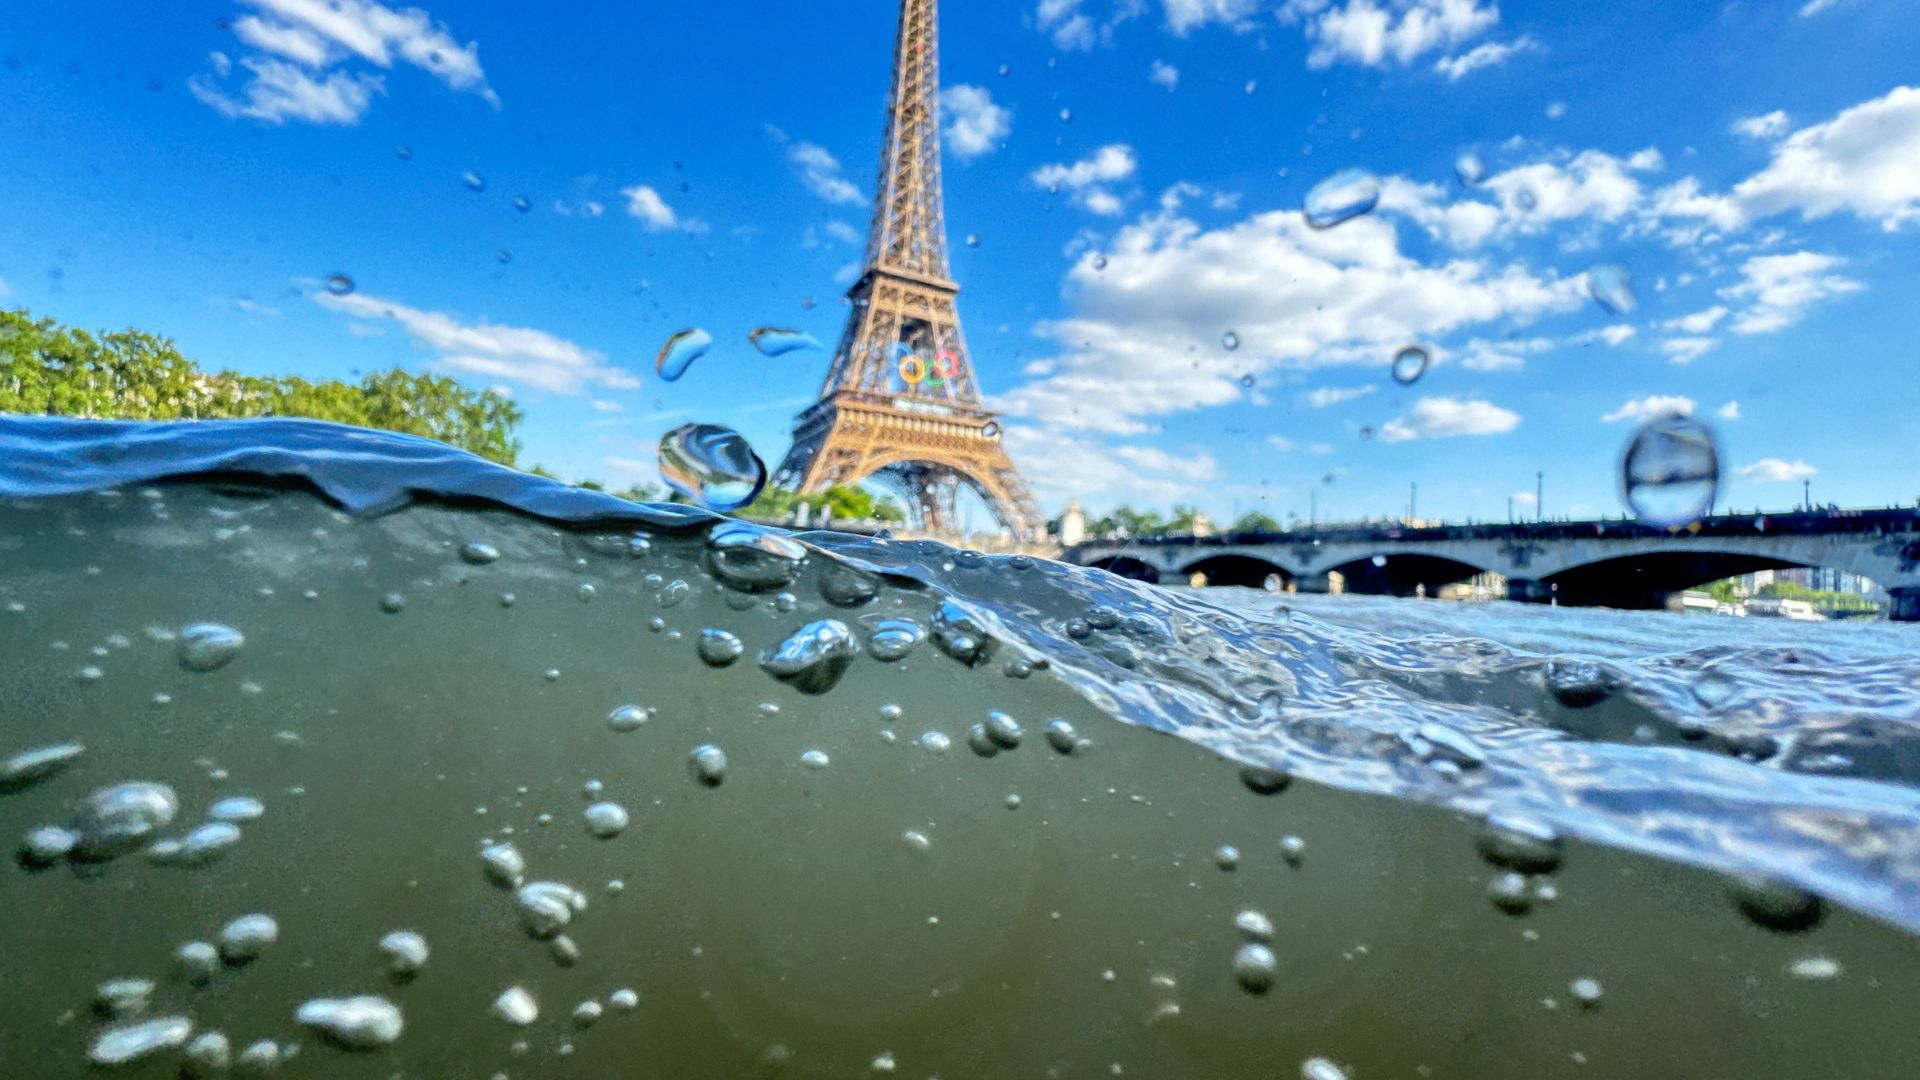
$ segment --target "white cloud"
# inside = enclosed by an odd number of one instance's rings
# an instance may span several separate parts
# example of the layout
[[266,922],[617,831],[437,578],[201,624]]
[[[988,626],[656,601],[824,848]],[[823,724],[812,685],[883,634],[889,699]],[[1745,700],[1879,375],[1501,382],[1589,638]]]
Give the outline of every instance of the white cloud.
[[1854,105],[1827,121],[1794,132],[1775,146],[1768,167],[1734,187],[1734,194],[1752,215],[1759,216],[1794,209],[1807,221],[1846,211],[1876,222],[1889,232],[1920,217],[1920,87],[1902,86],[1879,98]]
[[1535,492],[1522,490],[1512,493],[1509,497],[1516,506],[1533,506],[1538,501]]
[[863,238],[861,233],[847,222],[836,220],[831,220],[824,226],[824,230],[828,237],[839,242],[850,244],[860,244]]
[[1660,344],[1661,351],[1675,364],[1686,364],[1716,347],[1718,342],[1715,338],[1686,336],[1665,338]]
[[1658,418],[1672,416],[1691,416],[1696,408],[1696,401],[1685,396],[1652,395],[1630,400],[1600,418],[1603,423],[1612,423],[1628,420],[1639,423]]
[[1659,168],[1663,163],[1660,153],[1650,148],[1624,158],[1591,149],[1558,161],[1538,161],[1514,167],[1482,180],[1478,188],[1498,201],[1491,203],[1472,198],[1452,199],[1448,188],[1394,176],[1383,181],[1379,209],[1403,214],[1455,247],[1472,248],[1495,238],[1543,232],[1555,223],[1587,218],[1608,222],[1622,221],[1643,202],[1643,188],[1633,174]]
[[1218,473],[1218,462],[1208,453],[1178,456],[1138,446],[1111,447],[1103,441],[1056,428],[1009,424],[1004,429],[1003,444],[1042,502],[1054,506],[1069,499],[1096,500],[1104,498],[1136,504],[1163,504],[1179,501],[1197,501],[1206,495],[1211,482],[1200,478],[1201,473],[1211,477]]
[[1530,36],[1523,36],[1511,42],[1486,42],[1463,54],[1445,57],[1435,63],[1434,69],[1451,81],[1456,81],[1477,70],[1500,65],[1518,54],[1538,50],[1538,42]]
[[1638,329],[1630,324],[1621,324],[1612,324],[1592,333],[1599,340],[1604,340],[1608,345],[1616,347],[1635,336]]
[[1845,262],[1840,257],[1804,251],[1788,254],[1750,257],[1741,267],[1743,282],[1720,290],[1722,298],[1747,301],[1747,306],[1735,316],[1729,328],[1733,333],[1746,335],[1775,332],[1796,323],[1815,302],[1863,288],[1859,283],[1831,271]]
[[[1729,196],[1704,194],[1697,178],[1687,176],[1656,191],[1648,209],[1649,219],[1688,218],[1701,220],[1722,231],[1733,231],[1745,226],[1746,214],[1737,201]],[[1669,233],[1669,239],[1678,239],[1675,234]],[[1697,237],[1683,241],[1690,243]]]
[[0,278],[0,296],[6,296],[12,291],[4,278]]
[[1377,389],[1373,384],[1343,387],[1324,387],[1305,392],[1301,396],[1301,400],[1310,407],[1318,409],[1353,400],[1372,394]]
[[[245,313],[267,317],[277,317],[280,313],[278,309],[272,306],[260,303],[246,296],[233,297],[229,302],[233,308]],[[0,286],[0,295],[4,295],[5,289]]]
[[1460,400],[1449,397],[1423,397],[1407,415],[1389,421],[1381,427],[1379,434],[1382,442],[1393,443],[1418,439],[1502,434],[1513,430],[1521,420],[1519,414],[1482,400]]
[[1159,60],[1154,60],[1151,65],[1148,77],[1148,82],[1165,87],[1169,91],[1176,89],[1180,77],[1180,73],[1177,67]]
[[1215,479],[1218,475],[1218,462],[1209,452],[1190,450],[1179,455],[1156,447],[1132,445],[1122,445],[1110,448],[1113,456],[1139,469],[1156,473],[1176,473],[1190,480],[1201,481]]
[[605,413],[616,413],[624,411],[624,407],[620,402],[602,399],[595,399],[588,403],[593,410]]
[[[1434,340],[1460,328],[1510,320],[1521,324],[1548,311],[1569,311],[1589,303],[1578,278],[1536,277],[1523,267],[1458,258],[1427,266],[1401,252],[1393,221],[1374,215],[1353,219],[1333,230],[1312,229],[1297,211],[1269,211],[1209,230],[1169,209],[1143,215],[1102,247],[1105,269],[1093,269],[1093,254],[1082,252],[1068,276],[1073,314],[1035,327],[1060,348],[1045,374],[1005,393],[997,403],[1005,413],[1060,427],[1130,435],[1150,430],[1145,418],[1245,400],[1239,377],[1286,367],[1303,369],[1342,364],[1373,365],[1383,379],[1393,351],[1411,340]],[[1231,328],[1242,342],[1233,353],[1219,347],[1221,334]]]
[[[641,221],[649,231],[666,231],[681,227],[682,222],[678,215],[667,205],[655,189],[646,185],[637,185],[622,189],[620,193],[627,198],[627,211],[633,217]],[[689,229],[697,223],[688,222]]]
[[1547,119],[1556,120],[1563,118],[1567,111],[1567,105],[1561,101],[1556,101],[1547,105],[1544,110],[1544,115]]
[[1659,324],[1661,329],[1695,335],[1709,333],[1729,312],[1725,305],[1715,305],[1707,309],[1684,316],[1664,321]]
[[1372,0],[1347,0],[1345,4],[1316,0],[1288,0],[1280,12],[1284,21],[1301,21],[1312,45],[1308,59],[1310,68],[1320,69],[1345,60],[1376,68],[1391,61],[1405,67],[1427,52],[1449,50],[1491,29],[1500,20],[1497,3],[1474,0],[1385,0],[1384,7]]
[[1715,416],[1724,421],[1732,421],[1741,419],[1741,409],[1737,400],[1730,400],[1715,410]]
[[214,82],[230,75],[231,63],[223,53],[212,54],[214,77],[196,73],[187,83],[197,99],[229,118],[248,118],[276,124],[292,119],[321,124],[354,124],[368,111],[373,93],[384,92],[384,80],[369,73],[334,69],[357,60],[388,71],[400,61],[430,73],[455,90],[474,93],[498,108],[500,103],[479,62],[477,43],[459,44],[447,27],[416,7],[397,11],[370,0],[243,0],[243,5],[258,10],[233,21],[234,36],[257,53],[240,58],[240,65],[251,73],[238,99]]
[[1193,29],[1211,22],[1221,22],[1237,29],[1245,28],[1260,7],[1260,0],[1164,0],[1167,28],[1177,35],[1184,35]]
[[1741,118],[1735,121],[1731,128],[1735,133],[1758,139],[1772,139],[1785,132],[1789,124],[1789,117],[1784,111],[1776,110],[1769,113]]
[[1009,110],[994,103],[989,91],[981,86],[961,84],[946,88],[941,95],[941,107],[946,119],[944,146],[960,160],[969,160],[993,152],[1010,133],[1012,116]]
[[1087,50],[1094,46],[1096,38],[1092,19],[1079,10],[1082,0],[1040,0],[1035,16],[1036,23],[1042,31],[1050,33],[1056,48],[1066,51]]
[[857,187],[845,178],[840,161],[822,146],[805,141],[792,141],[783,130],[768,124],[765,131],[775,143],[786,147],[786,157],[796,169],[805,187],[816,196],[831,203],[860,204],[865,200]]
[[1817,475],[1818,469],[1801,460],[1789,462],[1779,458],[1766,458],[1737,468],[1736,473],[1740,479],[1752,483],[1778,483],[1797,482]]
[[1050,191],[1068,191],[1079,205],[1094,213],[1111,216],[1121,212],[1123,202],[1103,185],[1131,178],[1136,173],[1137,163],[1132,148],[1124,144],[1112,144],[1100,148],[1090,157],[1071,164],[1047,164],[1030,173],[1031,182]]
[[188,89],[197,99],[228,118],[249,118],[277,125],[291,119],[317,124],[354,125],[370,108],[373,95],[384,92],[384,82],[379,76],[335,72],[320,80],[300,66],[270,57],[243,57],[239,64],[253,74],[245,86],[245,100],[235,100],[202,75],[189,76]]
[[1806,0],[1797,13],[1804,18],[1809,18],[1817,15],[1837,5],[1841,0]]
[[639,385],[638,377],[608,364],[603,354],[537,329],[500,325],[483,320],[467,324],[445,313],[426,311],[359,292],[338,296],[322,291],[314,297],[321,306],[356,318],[391,321],[403,327],[417,344],[434,351],[441,367],[530,386],[560,394],[579,394],[592,384],[613,389],[633,389]]

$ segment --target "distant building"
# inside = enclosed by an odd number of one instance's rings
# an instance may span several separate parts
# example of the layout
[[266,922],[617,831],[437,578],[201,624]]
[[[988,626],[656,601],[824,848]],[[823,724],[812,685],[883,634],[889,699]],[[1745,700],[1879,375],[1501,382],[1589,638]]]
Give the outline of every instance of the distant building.
[[1060,519],[1059,528],[1059,541],[1062,546],[1071,547],[1082,543],[1086,538],[1086,521],[1084,513],[1078,500],[1071,500]]

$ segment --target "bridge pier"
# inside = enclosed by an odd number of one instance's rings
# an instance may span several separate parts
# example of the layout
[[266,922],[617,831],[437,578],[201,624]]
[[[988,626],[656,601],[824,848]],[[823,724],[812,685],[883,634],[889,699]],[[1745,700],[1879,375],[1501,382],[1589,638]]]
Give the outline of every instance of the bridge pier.
[[1323,595],[1337,592],[1331,575],[1327,573],[1297,575],[1294,579],[1292,592]]
[[1890,604],[1888,611],[1888,621],[1905,622],[1920,622],[1920,586],[1895,587],[1889,590]]
[[1553,598],[1553,589],[1546,583],[1530,579],[1508,578],[1507,583],[1507,599],[1514,602],[1525,603],[1549,603]]

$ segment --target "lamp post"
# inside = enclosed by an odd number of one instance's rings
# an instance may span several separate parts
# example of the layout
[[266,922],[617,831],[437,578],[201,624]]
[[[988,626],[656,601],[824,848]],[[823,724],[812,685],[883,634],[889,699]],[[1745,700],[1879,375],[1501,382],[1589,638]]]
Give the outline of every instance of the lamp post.
[[1544,521],[1544,471],[1536,471],[1536,521]]
[[1310,505],[1309,526],[1312,530],[1317,527],[1317,490],[1310,489]]
[[1416,515],[1417,495],[1417,482],[1410,482],[1410,490],[1407,516],[1408,520],[1407,523],[1411,526]]
[[1809,512],[1811,511],[1810,490],[1810,478],[1803,478],[1803,509]]
[[1514,523],[1514,502],[1512,494],[1507,497],[1507,511],[1509,524]]

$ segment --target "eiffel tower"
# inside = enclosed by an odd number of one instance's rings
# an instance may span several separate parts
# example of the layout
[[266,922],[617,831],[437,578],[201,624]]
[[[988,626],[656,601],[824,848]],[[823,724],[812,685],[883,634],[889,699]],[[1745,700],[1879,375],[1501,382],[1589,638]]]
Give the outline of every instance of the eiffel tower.
[[941,180],[936,0],[902,0],[887,125],[862,276],[847,291],[852,309],[816,402],[796,417],[793,446],[774,476],[777,485],[809,494],[836,484],[853,485],[873,475],[903,491],[929,531],[954,532],[956,503],[962,484],[976,492],[1016,537],[1029,538],[1044,524],[1028,488],[1004,450],[995,414],[983,406],[954,303],[960,287],[949,276]]

